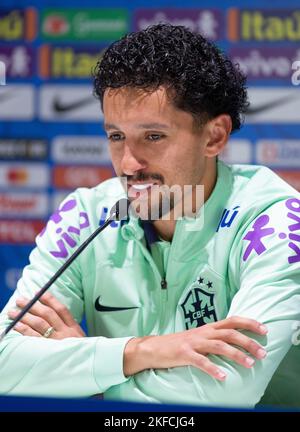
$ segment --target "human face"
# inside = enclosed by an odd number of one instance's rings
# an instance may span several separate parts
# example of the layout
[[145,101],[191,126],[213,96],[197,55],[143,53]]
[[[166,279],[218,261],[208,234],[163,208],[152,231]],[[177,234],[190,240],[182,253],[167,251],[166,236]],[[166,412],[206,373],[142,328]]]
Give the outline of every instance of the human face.
[[[150,208],[153,215],[158,212],[161,218],[164,212],[162,204],[163,194],[157,195],[154,185],[169,187],[176,185],[182,188],[186,185],[194,186],[206,183],[207,172],[206,141],[207,141],[205,128],[196,128],[194,119],[192,115],[175,107],[169,98],[164,87],[160,87],[151,93],[141,89],[124,87],[119,89],[109,89],[105,91],[103,105],[105,129],[108,135],[111,158],[116,174],[127,179],[128,187],[128,197],[137,207],[143,200],[148,202],[148,211],[144,218],[150,218]],[[174,207],[175,199],[171,196],[170,203],[170,211]]]

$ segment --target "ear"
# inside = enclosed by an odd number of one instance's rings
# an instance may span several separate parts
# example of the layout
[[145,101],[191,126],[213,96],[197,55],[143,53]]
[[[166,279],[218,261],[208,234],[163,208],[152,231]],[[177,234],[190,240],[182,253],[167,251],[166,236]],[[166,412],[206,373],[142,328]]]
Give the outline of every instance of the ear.
[[232,128],[232,122],[231,117],[227,114],[221,114],[208,122],[206,125],[207,129],[206,128],[207,134],[207,142],[205,150],[205,155],[210,158],[219,155],[224,148],[229,138]]

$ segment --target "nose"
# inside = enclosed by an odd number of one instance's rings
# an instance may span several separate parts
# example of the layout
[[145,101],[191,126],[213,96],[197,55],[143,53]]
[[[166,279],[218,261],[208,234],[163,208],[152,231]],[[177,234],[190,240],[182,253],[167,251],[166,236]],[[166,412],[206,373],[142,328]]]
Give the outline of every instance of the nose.
[[141,170],[146,168],[147,164],[146,163],[141,157],[137,157],[137,153],[133,151],[127,143],[124,147],[124,151],[123,156],[121,162],[121,168],[122,172],[126,175],[133,175],[137,172]]

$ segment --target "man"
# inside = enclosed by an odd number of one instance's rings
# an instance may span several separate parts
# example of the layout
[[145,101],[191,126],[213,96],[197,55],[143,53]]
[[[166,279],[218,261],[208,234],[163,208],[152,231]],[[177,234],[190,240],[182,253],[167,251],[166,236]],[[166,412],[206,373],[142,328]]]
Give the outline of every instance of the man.
[[[14,294],[1,314],[2,330],[16,315],[15,306],[22,308],[99,224],[117,200],[128,195],[135,210],[124,223],[113,223],[80,255],[43,298],[0,344],[0,391],[4,394],[82,396],[103,393],[105,399],[252,407],[259,402],[272,378],[274,383],[268,389],[264,403],[298,404],[296,399],[286,397],[286,388],[295,398],[296,375],[285,378],[292,370],[280,370],[279,365],[287,353],[293,368],[297,347],[292,347],[300,316],[299,234],[300,198],[298,193],[266,168],[251,166],[228,166],[218,161],[218,156],[226,144],[231,132],[239,128],[247,103],[244,77],[216,47],[182,27],[161,24],[126,36],[110,46],[95,71],[95,92],[101,102],[113,165],[118,176],[92,189],[78,189],[64,201],[37,239],[37,244]],[[190,185],[189,192],[180,199],[174,192],[168,196],[167,190],[175,185],[181,190]],[[79,324],[85,312],[89,338],[84,336]],[[200,184],[204,189],[204,205],[198,201]],[[182,217],[174,217],[178,207],[183,211]],[[189,200],[191,205],[188,210],[183,204]],[[129,190],[124,190],[125,179]]]

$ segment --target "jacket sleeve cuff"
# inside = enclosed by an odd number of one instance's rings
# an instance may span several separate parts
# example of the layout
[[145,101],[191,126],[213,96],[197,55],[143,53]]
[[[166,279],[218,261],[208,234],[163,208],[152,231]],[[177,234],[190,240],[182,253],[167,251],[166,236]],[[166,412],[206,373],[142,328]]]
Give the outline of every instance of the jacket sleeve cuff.
[[105,392],[111,386],[120,384],[128,380],[131,377],[125,377],[123,371],[123,359],[125,347],[129,340],[136,336],[129,336],[131,337],[115,338],[98,337],[96,343],[94,361],[94,374],[95,380],[101,392]]

